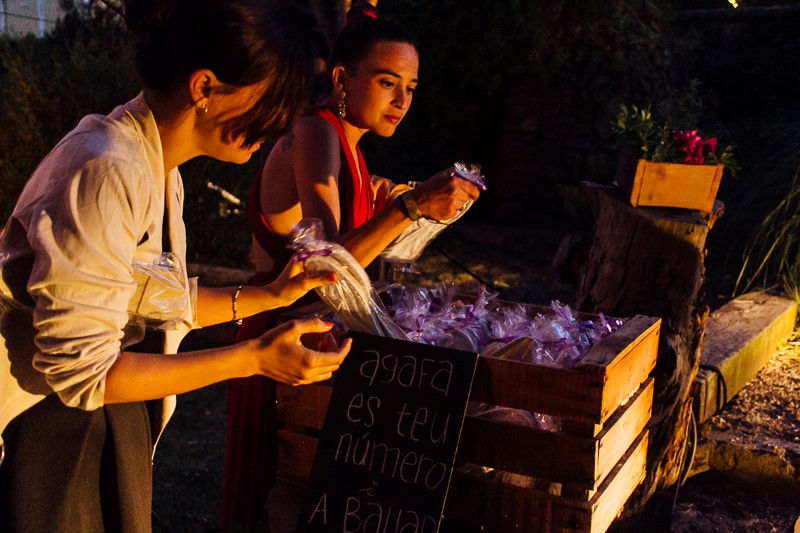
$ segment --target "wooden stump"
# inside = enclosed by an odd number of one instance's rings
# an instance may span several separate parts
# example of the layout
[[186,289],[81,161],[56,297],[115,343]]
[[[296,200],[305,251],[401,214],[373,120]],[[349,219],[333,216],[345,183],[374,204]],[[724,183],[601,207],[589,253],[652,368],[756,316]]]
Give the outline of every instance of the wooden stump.
[[708,311],[701,308],[701,291],[704,279],[705,242],[709,230],[723,210],[720,201],[712,213],[704,218],[700,212],[659,208],[633,208],[616,188],[583,183],[595,214],[595,232],[587,263],[582,274],[575,307],[579,311],[625,317],[641,314],[663,318],[656,367],[653,373],[655,387],[645,481],[628,501],[622,515],[611,529],[627,531],[656,531],[660,526],[668,531],[675,493],[684,464],[690,432],[691,408],[690,387],[698,371],[704,326]]

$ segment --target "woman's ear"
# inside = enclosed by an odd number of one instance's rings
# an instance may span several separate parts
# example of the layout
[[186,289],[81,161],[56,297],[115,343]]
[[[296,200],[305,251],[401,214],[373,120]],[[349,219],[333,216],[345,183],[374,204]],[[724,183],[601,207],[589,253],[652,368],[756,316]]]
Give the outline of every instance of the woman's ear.
[[338,65],[333,68],[331,74],[333,87],[336,92],[340,92],[345,89],[345,67],[342,65]]
[[195,71],[189,76],[188,87],[192,104],[197,109],[207,110],[208,106],[208,101],[212,93],[213,87],[217,86],[218,81],[213,72],[207,69],[200,69]]

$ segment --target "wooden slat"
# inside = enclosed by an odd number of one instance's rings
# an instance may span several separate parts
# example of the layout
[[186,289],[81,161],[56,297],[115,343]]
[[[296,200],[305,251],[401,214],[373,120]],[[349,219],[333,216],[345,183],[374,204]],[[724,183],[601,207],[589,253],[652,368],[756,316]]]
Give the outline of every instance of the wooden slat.
[[621,326],[592,347],[575,367],[585,371],[604,374],[609,373],[614,367],[622,363],[626,358],[630,357],[632,352],[636,355],[637,346],[653,333],[660,329],[660,318],[641,315],[636,315],[624,321]]
[[654,387],[652,377],[646,382],[631,399],[608,419],[604,430],[595,437],[572,436],[561,432],[542,430],[503,421],[495,421],[468,416],[465,420],[456,464],[470,463],[548,481],[575,485],[583,489],[594,490],[599,486],[631,444],[645,427],[650,417]]
[[[548,531],[548,519],[552,514],[555,497],[543,491],[520,487],[490,479],[454,472],[453,477],[446,501],[441,528],[441,533],[458,533],[483,531],[492,533],[515,532]],[[583,525],[587,531],[591,521],[590,510],[583,510]]]
[[[563,498],[554,507],[547,531],[551,532],[594,533],[604,533],[622,510],[625,503],[638,485],[643,481],[645,475],[648,432],[640,434],[596,492],[590,502],[575,501]],[[587,514],[590,518],[586,521]]]
[[285,430],[279,430],[279,436],[278,479],[301,486],[306,486],[310,475],[318,443],[318,439],[301,434]]
[[647,335],[642,338],[630,352],[628,356],[609,369],[602,403],[601,421],[605,421],[649,375],[654,370],[658,351],[660,332],[660,320],[648,330]]
[[644,431],[621,460],[613,472],[606,478],[606,482],[599,488],[592,502],[594,506],[591,533],[604,533],[621,511],[625,503],[638,485],[644,480],[646,469],[647,446],[649,433]]
[[612,414],[625,399],[643,383],[655,366],[657,356],[661,321],[657,318],[637,315],[625,323],[621,328],[610,335],[591,350],[579,365],[579,370],[605,373],[606,380],[603,389],[603,394],[598,417],[601,424]]
[[598,435],[599,449],[597,464],[597,480],[603,480],[614,467],[617,462],[636,438],[645,428],[651,416],[654,392],[654,382],[653,378],[648,378],[647,382],[642,386],[626,405],[620,407],[614,415],[606,422],[605,429]]
[[457,460],[457,464],[470,463],[508,472],[555,481],[569,481],[594,487],[597,450],[597,440],[590,438],[572,438],[557,432],[535,429],[521,425],[467,417],[464,422]]
[[320,430],[323,425],[333,387],[327,384],[314,384],[295,387],[278,383],[277,388],[277,408],[279,421],[287,425],[299,425]]
[[601,375],[542,366],[519,362],[479,356],[470,398],[471,400],[569,418],[593,423],[599,421],[600,407],[602,402],[604,379]]
[[576,501],[539,490],[517,486],[487,478],[459,472],[454,473],[447,499],[441,531],[447,533],[482,531],[494,533],[537,531],[583,533],[600,533],[606,531],[636,487],[644,479],[647,443],[647,432],[642,432],[589,502]]

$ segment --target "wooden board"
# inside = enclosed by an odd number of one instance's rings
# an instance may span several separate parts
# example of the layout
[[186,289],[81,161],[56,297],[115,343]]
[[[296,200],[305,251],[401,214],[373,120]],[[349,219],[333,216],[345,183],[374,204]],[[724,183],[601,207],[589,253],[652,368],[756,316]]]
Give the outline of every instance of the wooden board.
[[[510,423],[498,422],[468,416],[465,422],[457,462],[461,464],[468,463],[561,483],[569,483],[591,490],[595,490],[635,439],[644,429],[650,417],[653,394],[653,379],[648,379],[635,395],[610,418],[605,427],[596,438],[569,435],[562,432],[542,430]],[[520,453],[528,449],[532,453]]]
[[712,211],[724,169],[724,165],[696,165],[661,163],[656,163],[639,159],[630,195],[631,206],[640,206],[672,207],[697,210],[708,213]]
[[[652,411],[653,379],[647,379],[631,398],[616,411],[596,437],[575,436],[561,432],[542,430],[515,424],[491,421],[469,416],[465,420],[458,457],[457,464],[469,463],[560,483],[567,483],[589,490],[595,490],[608,474],[624,452],[645,427]],[[302,485],[307,482],[317,445],[317,438],[306,433],[315,426],[304,426],[303,422],[320,423],[316,414],[306,418],[302,410],[289,409],[284,414],[284,420],[288,422],[287,428],[280,431],[279,478]],[[279,390],[279,403],[283,395],[302,402],[303,397],[319,400],[330,387],[308,387],[293,387],[291,392],[314,388],[303,394],[285,394]],[[520,453],[520,445],[537,453]]]
[[455,473],[446,505],[442,533],[466,533],[477,532],[494,533],[518,531],[523,532],[535,531],[597,533],[606,531],[636,487],[644,479],[648,431],[644,431],[633,443],[589,502],[580,502],[544,491],[519,486],[469,474]]
[[651,317],[635,316],[591,349],[574,370],[569,370],[489,357],[479,357],[471,400],[547,414],[595,424],[603,423],[629,395],[636,390],[655,366],[661,319]]

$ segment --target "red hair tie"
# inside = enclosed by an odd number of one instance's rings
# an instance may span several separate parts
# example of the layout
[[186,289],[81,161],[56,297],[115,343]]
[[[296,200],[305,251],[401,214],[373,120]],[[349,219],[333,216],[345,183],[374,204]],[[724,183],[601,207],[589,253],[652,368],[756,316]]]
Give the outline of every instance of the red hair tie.
[[352,8],[351,7],[346,16],[345,26],[349,25],[362,16],[370,17],[374,19],[378,18],[376,7],[366,1]]

